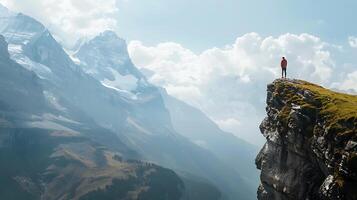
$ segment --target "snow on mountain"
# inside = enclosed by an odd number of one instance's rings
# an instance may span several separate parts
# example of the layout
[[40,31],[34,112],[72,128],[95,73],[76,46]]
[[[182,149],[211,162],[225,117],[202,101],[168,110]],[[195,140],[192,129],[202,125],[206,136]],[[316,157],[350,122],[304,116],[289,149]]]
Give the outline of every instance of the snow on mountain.
[[[235,170],[225,164],[211,152],[194,144],[184,137],[176,133],[172,125],[169,113],[165,106],[159,89],[148,83],[145,78],[132,63],[127,52],[125,41],[121,39],[113,32],[107,31],[83,44],[74,57],[78,59],[81,66],[76,65],[63,48],[52,36],[42,24],[27,16],[19,14],[6,18],[0,18],[0,23],[7,25],[0,28],[0,33],[5,36],[10,45],[11,57],[22,64],[24,68],[33,71],[36,75],[41,77],[40,81],[47,103],[62,116],[60,119],[68,119],[79,122],[86,121],[85,128],[91,127],[92,123],[110,130],[128,146],[133,149],[145,159],[179,171],[203,177],[216,185],[232,199],[239,196],[249,197],[249,189]],[[64,125],[62,121],[57,118],[49,118],[39,114],[41,123],[31,124],[40,127],[47,125],[54,127],[52,123]],[[98,134],[94,134],[97,140],[105,140],[105,144],[111,144],[111,140],[104,139]],[[56,125],[55,128],[64,128]]]
[[10,44],[9,47],[9,52],[11,55],[11,59],[15,60],[18,63],[30,71],[34,71],[40,78],[45,79],[50,79],[52,75],[52,70],[46,66],[39,63],[33,61],[28,57],[23,54],[23,47],[22,45],[14,44]]
[[8,51],[8,45],[4,37],[0,34],[0,162],[0,182],[1,188],[0,199],[9,199],[13,200],[24,199],[38,200],[43,199],[49,200],[68,199],[112,199],[116,198],[123,199],[138,199],[132,195],[134,193],[142,199],[167,199],[179,200],[185,191],[183,183],[173,171],[155,165],[127,159],[136,155],[135,151],[127,147],[114,133],[99,126],[76,108],[71,106],[65,113],[49,108],[45,98],[51,98],[56,105],[58,94],[48,94],[42,87],[51,83],[38,78],[35,73],[25,68],[12,60]]
[[[119,38],[112,32],[107,31],[83,45],[78,54],[85,53],[90,53],[83,60],[97,65],[88,65],[87,69],[97,69],[99,73],[95,76],[84,72],[85,67],[76,65],[58,42],[52,36],[43,25],[31,17],[22,14],[18,14],[7,18],[0,18],[0,23],[6,21],[6,27],[0,27],[0,34],[4,35],[9,45],[11,58],[19,63],[25,68],[36,73],[43,81],[43,87],[46,92],[45,96],[49,104],[59,111],[70,111],[69,107],[75,107],[84,112],[94,119],[98,124],[110,129],[118,131],[123,129],[123,127],[134,129],[136,133],[140,135],[140,130],[126,122],[129,116],[142,124],[154,134],[167,134],[166,127],[170,127],[168,114],[163,105],[159,92],[149,86],[145,79],[133,65],[127,53],[125,41]],[[148,117],[149,112],[156,112],[156,118]]]
[[[235,171],[226,165],[229,156],[230,157],[248,153],[253,156],[247,155],[248,159],[241,159],[249,162],[249,157],[253,162],[254,155],[253,148],[248,144],[230,135],[224,136],[222,131],[215,124],[202,114],[197,113],[196,109],[186,106],[180,106],[185,103],[179,103],[165,104],[169,111],[170,127],[162,131],[167,133],[167,138],[161,138],[149,131],[156,127],[150,127],[152,123],[144,123],[147,119],[146,117],[139,120],[129,117],[126,124],[145,134],[140,135],[136,135],[128,130],[136,147],[147,159],[154,160],[168,167],[175,169],[179,168],[177,162],[186,162],[184,154],[190,151],[190,156],[196,161],[187,166],[190,172],[193,172],[202,176],[207,176],[204,174],[220,174],[221,177],[213,181],[221,185],[225,185],[224,191],[230,194],[235,193],[255,195],[255,185],[250,183],[246,176],[242,176],[242,179],[238,178],[241,168]],[[164,99],[163,104],[167,99],[164,93],[160,93],[158,88],[149,84],[141,73],[151,73],[147,71],[139,72],[136,67],[132,64],[128,55],[124,41],[117,37],[115,33],[106,31],[92,40],[83,45],[76,55],[76,57],[88,74],[101,81],[104,86],[115,89],[117,91],[122,92],[126,90],[135,93],[135,82],[139,80],[147,84],[149,87],[141,86],[141,91],[145,91],[150,87],[158,91],[158,97]],[[171,124],[173,121],[175,126],[177,121],[175,109],[172,107],[183,108],[182,119],[186,118],[188,121],[183,121],[189,126],[189,130],[176,128],[181,135],[177,135]],[[165,105],[160,103],[144,113],[140,111],[142,117],[148,114],[153,118],[157,118],[158,108]],[[206,172],[202,173],[200,164],[209,161],[207,162],[211,163]],[[231,145],[237,145],[236,148],[225,148],[223,142],[232,141]],[[190,134],[196,133],[192,129],[197,129],[199,135],[190,137]],[[190,119],[194,119],[197,114],[199,120],[188,123]],[[223,159],[222,155],[228,152],[232,152]],[[239,192],[236,188],[235,184],[240,185]],[[245,184],[254,185],[248,189]],[[233,163],[237,166],[233,159],[229,164]],[[211,171],[210,167],[218,169]],[[221,144],[213,144],[218,141]],[[195,126],[195,122],[200,122]],[[165,151],[166,147],[171,147]],[[216,150],[221,151],[216,154]]]
[[[0,102],[0,112],[2,110],[16,112],[24,112],[33,114],[33,115],[41,112],[45,106],[44,99],[42,95],[42,89],[40,85],[37,77],[32,73],[11,60],[9,54],[7,50],[8,46],[3,36],[0,36]],[[4,117],[5,112],[0,115]]]
[[[4,35],[9,44],[8,49],[12,59],[27,69],[36,73],[41,78],[48,79],[53,78],[51,69],[46,66],[39,63],[35,62],[27,56],[24,52],[24,50],[31,41],[35,40],[43,34],[49,33],[44,26],[35,20],[25,15],[21,14],[14,13],[8,10],[4,7],[0,5],[0,34]],[[43,57],[47,56],[44,53],[42,56]]]
[[114,78],[112,79],[114,80],[110,80],[106,78],[102,81],[101,82],[104,86],[111,87],[112,87],[118,90],[133,91],[137,88],[137,85],[138,79],[132,75],[131,74],[125,75],[120,74],[120,73],[112,68],[107,68],[112,74]]
[[0,27],[0,31],[6,38],[9,44],[14,44],[25,45],[31,40],[35,38],[33,37],[39,36],[43,33],[47,32],[48,33],[47,29],[40,23],[34,19],[21,13],[16,13],[18,14],[11,14],[1,17]]
[[101,82],[105,86],[127,94],[132,93],[132,98],[136,98],[135,93],[141,88],[149,85],[145,78],[137,69],[133,64],[128,54],[126,42],[117,36],[115,32],[111,31],[105,31],[91,40],[88,41],[81,45],[78,51],[73,56],[74,60],[78,61],[85,71]]

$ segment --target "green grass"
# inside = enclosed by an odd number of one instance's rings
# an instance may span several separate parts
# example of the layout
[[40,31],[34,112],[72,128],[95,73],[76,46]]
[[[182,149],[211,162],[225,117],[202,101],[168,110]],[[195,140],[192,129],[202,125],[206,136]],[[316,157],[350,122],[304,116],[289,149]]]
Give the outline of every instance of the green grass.
[[[297,105],[301,107],[301,111],[304,112],[310,116],[314,116],[325,123],[324,125],[330,133],[342,136],[356,136],[357,118],[357,96],[353,95],[345,94],[329,90],[317,85],[304,81],[298,80],[293,82],[289,81],[281,81],[283,80],[275,82],[275,88],[274,95],[281,94],[281,96],[286,103],[286,105],[280,114],[280,118],[287,123],[292,105]],[[311,99],[305,99],[303,95],[298,94],[304,91],[308,91],[311,95]]]
[[[287,125],[290,119],[290,113],[294,106],[300,106],[300,112],[309,116],[312,120],[311,129],[308,129],[305,133],[309,137],[317,134],[321,134],[321,128],[323,128],[326,134],[324,134],[325,139],[333,146],[334,150],[333,155],[342,158],[343,153],[346,153],[344,147],[349,140],[357,141],[357,133],[356,129],[357,125],[357,96],[336,92],[308,82],[300,80],[289,81],[285,80],[276,80],[273,85],[273,97],[278,95],[282,102],[278,118],[283,125],[287,128]],[[353,174],[357,174],[357,152],[351,150],[348,154],[346,165],[351,171],[351,176],[346,176],[340,173],[336,165],[334,175],[336,178],[336,182],[338,186],[346,195],[346,199],[357,199],[357,186],[356,177],[352,178]],[[322,127],[316,126],[317,123],[321,123]]]

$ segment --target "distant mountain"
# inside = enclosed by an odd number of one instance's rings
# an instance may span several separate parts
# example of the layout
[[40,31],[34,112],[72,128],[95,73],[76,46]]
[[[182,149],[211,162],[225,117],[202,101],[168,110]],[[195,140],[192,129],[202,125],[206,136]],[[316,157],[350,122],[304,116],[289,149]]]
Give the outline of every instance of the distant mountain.
[[3,36],[0,35],[0,65],[2,66],[0,69],[0,108],[4,115],[10,115],[26,117],[25,115],[35,115],[44,111],[47,107],[45,98],[43,97],[42,88],[39,82],[39,79],[36,74],[23,68],[23,67],[11,60],[8,50],[8,45],[5,40]]
[[[221,195],[225,199],[255,199],[251,192],[254,190],[241,174],[211,150],[198,145],[176,132],[159,88],[151,85],[132,63],[128,55],[125,42],[113,32],[107,31],[92,39],[81,44],[76,54],[70,57],[42,24],[30,17],[22,14],[15,14],[8,11],[0,18],[0,32],[9,44],[10,58],[21,65],[21,70],[33,76],[33,80],[28,76],[15,78],[32,81],[27,90],[20,94],[27,94],[34,90],[33,97],[17,96],[9,91],[9,99],[4,98],[4,124],[13,124],[18,121],[12,128],[26,128],[20,132],[41,132],[50,138],[45,140],[39,139],[29,143],[38,146],[54,139],[49,148],[48,154],[42,155],[39,148],[34,156],[48,161],[38,169],[55,169],[50,179],[45,185],[63,183],[71,185],[71,190],[63,190],[61,194],[64,199],[78,195],[86,199],[101,198],[109,193],[115,196],[122,184],[134,184],[135,186],[128,186],[126,191],[122,191],[124,195],[135,195],[139,193],[153,199],[161,199],[164,194],[170,196],[174,199],[181,197],[185,199],[202,199],[203,192],[197,193],[197,191],[209,191],[213,199],[219,199]],[[130,169],[144,169],[134,172],[132,178],[117,181],[117,175],[128,169],[120,166],[126,166]],[[146,165],[140,162],[129,162],[130,159],[138,159],[155,163],[174,170],[181,176],[181,181],[172,171],[153,165]],[[106,173],[111,178],[99,183],[99,188],[90,188],[89,180],[102,180]],[[26,113],[21,115],[11,111],[7,112],[6,108],[18,105],[11,99],[19,99],[18,110]],[[148,177],[146,171],[153,171],[159,174],[160,178]],[[25,158],[18,157],[19,163],[13,165],[26,165],[29,161]],[[157,192],[155,187],[165,183],[163,192]],[[88,184],[84,190],[76,179]],[[4,80],[12,90],[12,83],[10,78]],[[68,178],[74,175],[76,171],[84,171],[73,179]],[[13,143],[4,142],[9,147],[14,148]],[[20,182],[28,183],[27,179],[20,178]],[[65,177],[63,181],[52,177]],[[97,168],[107,170],[101,171],[92,171]],[[19,142],[26,142],[29,138],[25,138]],[[41,189],[40,195],[45,195],[44,190]],[[12,166],[4,166],[4,171]],[[140,185],[141,181],[150,185]],[[114,184],[105,186],[108,181]],[[94,173],[100,177],[89,176]],[[25,86],[19,85],[19,91]],[[6,136],[6,141],[13,141]],[[31,111],[25,112],[27,106]],[[10,178],[17,174],[14,171]],[[10,138],[15,135],[11,131]],[[36,178],[37,182],[44,179]],[[5,159],[8,154],[4,151]],[[63,159],[71,162],[62,162]],[[67,164],[73,167],[66,168]],[[13,86],[16,93],[17,87]],[[61,159],[57,160],[58,154]],[[28,104],[33,101],[33,105]]]
[[[22,200],[43,199],[53,200],[62,199],[114,199],[119,198],[124,199],[180,199],[184,194],[184,184],[174,172],[152,164],[148,164],[136,161],[125,160],[120,149],[127,148],[118,138],[108,131],[93,124],[89,127],[85,126],[85,121],[75,121],[68,119],[62,114],[51,108],[51,102],[45,97],[40,78],[33,72],[25,69],[10,58],[7,49],[7,44],[3,36],[0,36],[0,146],[0,192],[0,199]],[[109,144],[110,140],[112,145],[104,146],[101,142]]]
[[258,171],[254,169],[254,157],[258,151],[257,147],[250,144],[243,140],[238,138],[230,133],[225,132],[220,129],[217,124],[216,124],[200,110],[189,105],[167,94],[166,90],[162,88],[161,93],[164,99],[165,106],[169,111],[171,119],[174,129],[194,143],[211,152],[229,166],[234,167],[242,178],[254,188],[258,185],[259,176]]
[[[164,135],[158,135],[158,131],[154,134],[146,131],[147,134],[136,136],[133,148],[140,152],[147,159],[153,161],[170,168],[204,177],[211,182],[215,183],[225,194],[228,199],[230,194],[232,199],[239,195],[254,197],[258,178],[257,176],[252,176],[244,180],[234,168],[217,156],[223,154],[222,151],[215,154],[216,149],[205,149],[183,136],[189,136],[192,132],[181,133],[186,130],[179,130],[177,133],[171,123],[170,110],[166,110],[160,89],[150,84],[142,74],[132,63],[127,51],[126,43],[113,32],[109,31],[105,32],[83,44],[76,54],[73,56],[89,74],[98,80],[105,86],[114,90],[121,94],[125,93],[130,94],[132,100],[140,101],[141,93],[146,93],[149,91],[155,91],[155,95],[160,97],[160,105],[149,112],[144,114],[149,114],[148,118],[152,117],[151,115],[163,109],[167,113],[165,121],[168,120],[167,129],[162,132]],[[247,147],[247,152],[233,152],[229,155],[226,155],[227,159],[236,160],[237,154],[232,157],[232,153],[245,153],[245,156],[252,158],[248,161],[252,164],[250,172],[256,173],[253,163],[255,152],[251,150],[252,146],[242,141],[234,144],[242,146],[235,149]],[[134,87],[128,88],[124,87],[127,84],[114,81],[119,79],[124,80],[130,76]],[[201,132],[201,134],[210,137],[210,132]],[[214,124],[211,120],[201,126]],[[186,176],[188,173],[179,173]],[[157,123],[162,123],[163,118]],[[253,182],[256,184],[251,184],[247,182]],[[140,146],[139,149],[134,146]],[[201,129],[200,131],[206,131]],[[192,112],[186,113],[191,114]]]
[[76,53],[75,56],[82,62],[81,65],[87,73],[94,75],[98,79],[115,78],[113,71],[118,72],[122,76],[130,75],[138,81],[142,79],[145,80],[145,78],[137,68],[133,64],[128,54],[126,41],[118,37],[115,32],[111,31],[104,31],[104,32],[92,39],[82,44]]

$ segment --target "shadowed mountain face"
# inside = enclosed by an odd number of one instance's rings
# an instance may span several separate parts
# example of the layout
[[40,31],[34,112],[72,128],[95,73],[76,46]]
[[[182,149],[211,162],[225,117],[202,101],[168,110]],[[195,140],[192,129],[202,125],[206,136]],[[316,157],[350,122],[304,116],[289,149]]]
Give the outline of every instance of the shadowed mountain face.
[[[189,109],[183,110],[188,117],[199,113],[200,119],[205,119],[202,121],[195,120],[189,121],[194,118],[187,117],[185,122],[181,123],[181,127],[191,127],[187,129],[181,128],[175,122],[180,121],[175,116],[175,110],[169,108],[181,108],[183,103],[175,103],[168,107],[168,95],[161,92],[161,89],[155,87],[148,83],[145,78],[133,65],[128,55],[124,41],[118,37],[112,32],[106,31],[93,39],[83,44],[79,49],[75,55],[77,62],[82,65],[86,72],[101,82],[104,86],[112,89],[121,94],[126,93],[133,100],[140,100],[142,93],[147,92],[148,88],[152,91],[159,92],[160,100],[160,105],[146,114],[152,114],[163,109],[168,114],[167,119],[171,119],[167,125],[167,129],[161,134],[145,134],[135,138],[140,146],[144,151],[140,152],[146,159],[153,160],[167,167],[197,175],[205,178],[216,184],[224,193],[228,194],[226,198],[234,198],[240,195],[247,197],[254,198],[255,194],[254,188],[257,186],[257,174],[254,168],[253,163],[255,152],[253,147],[245,142],[236,138],[229,134],[224,133],[211,121],[202,113],[188,106],[184,107]],[[210,142],[213,148],[206,148],[199,145],[192,139],[197,133],[201,134],[197,138],[204,140],[211,137]],[[126,82],[116,81],[122,79],[129,79],[134,80],[133,87],[128,88]],[[244,168],[244,162],[251,162],[252,166],[248,166]],[[189,130],[191,128],[197,130],[196,132]],[[223,148],[229,144],[231,148]],[[253,175],[242,176],[249,173]],[[216,128],[210,131],[210,127]],[[145,143],[141,140],[145,137]],[[162,119],[157,123],[162,123]],[[238,154],[242,156],[237,158]]]
[[88,73],[92,75],[101,81],[107,80],[107,84],[111,86],[110,82],[112,82],[112,87],[121,90],[129,90],[129,92],[136,89],[137,83],[140,84],[148,85],[144,77],[133,64],[129,56],[127,49],[127,45],[125,41],[117,36],[115,32],[109,31],[105,31],[99,35],[80,46],[75,55],[81,63],[84,70]]
[[[115,135],[104,129],[94,125],[86,126],[87,120],[73,121],[77,118],[66,119],[63,114],[51,108],[50,102],[45,98],[43,89],[39,83],[40,79],[32,72],[25,69],[10,59],[7,50],[7,44],[1,35],[0,40],[0,75],[1,79],[0,118],[0,185],[0,199],[91,199],[99,195],[100,199],[148,199],[180,199],[184,192],[184,184],[174,172],[152,164],[126,160],[121,156],[132,154],[131,150],[124,145]],[[118,190],[112,191],[111,188],[125,188],[125,190]]]
[[[13,63],[26,74],[18,78],[20,73],[4,70],[4,83],[7,87],[3,89],[9,94],[3,96],[0,102],[3,106],[3,114],[4,128],[15,128],[14,132],[21,128],[21,132],[40,132],[46,140],[35,141],[30,144],[40,144],[53,140],[45,155],[34,154],[47,161],[38,170],[44,176],[32,178],[29,174],[15,182],[22,187],[29,182],[34,182],[41,192],[34,192],[35,195],[55,199],[59,197],[66,199],[112,199],[112,195],[133,199],[140,197],[152,199],[162,199],[164,194],[169,199],[183,198],[188,199],[203,199],[208,190],[213,200],[222,197],[226,199],[254,199],[253,188],[235,167],[227,164],[228,157],[222,160],[212,149],[203,148],[191,140],[176,132],[171,122],[169,110],[167,110],[159,89],[147,82],[145,78],[135,67],[128,56],[125,43],[112,32],[106,32],[83,44],[73,57],[73,61],[42,24],[25,15],[3,12],[0,21],[0,30],[9,44],[9,55],[6,50],[1,50],[6,58],[4,67]],[[175,170],[183,177],[183,183],[173,172],[154,165],[129,162],[131,158],[150,161]],[[12,106],[17,109],[20,115],[13,111],[5,112]],[[17,146],[13,147],[11,142],[5,144],[16,151]],[[50,188],[43,188],[38,184],[45,180],[44,184]],[[55,190],[63,184],[68,185],[61,190]],[[11,74],[18,80],[25,80],[13,82]],[[28,161],[19,159],[22,164],[26,165]],[[163,187],[163,191],[157,192],[157,187]],[[9,175],[9,179],[13,180],[14,174]],[[123,183],[127,189],[121,191]],[[21,185],[18,181],[27,183]],[[20,88],[27,88],[24,92]],[[29,175],[31,180],[27,181]]]
[[10,59],[10,56],[8,52],[8,45],[5,40],[3,36],[0,36],[0,66],[1,64],[0,73],[0,106],[2,111],[10,114],[19,113],[29,113],[33,114],[41,112],[46,107],[45,100],[42,94],[42,88],[40,84],[39,85],[39,80],[35,73],[29,71],[25,69]]

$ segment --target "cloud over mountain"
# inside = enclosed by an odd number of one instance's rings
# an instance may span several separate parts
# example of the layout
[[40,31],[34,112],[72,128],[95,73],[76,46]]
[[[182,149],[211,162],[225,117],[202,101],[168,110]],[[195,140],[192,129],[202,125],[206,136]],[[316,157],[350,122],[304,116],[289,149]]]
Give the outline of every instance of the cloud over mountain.
[[52,0],[33,0],[29,1],[17,0],[3,0],[1,3],[13,10],[19,11],[32,16],[43,23],[56,35],[58,39],[65,43],[72,43],[81,36],[93,36],[107,29],[115,29],[117,25],[117,22],[114,16],[118,12],[117,1],[113,0],[98,1],[94,0],[64,0],[60,1]]
[[[280,76],[279,62],[281,56],[286,56],[289,61],[288,76],[304,79],[318,83],[328,87],[351,91],[357,91],[355,54],[356,38],[352,36],[344,39],[346,44],[342,47],[323,41],[319,36],[308,34],[292,34],[288,33],[278,36],[265,36],[255,33],[249,33],[237,38],[232,44],[219,48],[211,48],[198,53],[175,42],[160,43],[154,46],[148,46],[139,41],[131,41],[129,48],[135,64],[153,72],[150,76],[150,81],[167,89],[169,93],[201,109],[224,128],[230,131],[234,130],[247,140],[255,141],[256,137],[260,137],[257,126],[263,116],[265,84]],[[39,0],[22,1],[18,0],[4,0],[0,2],[14,9],[31,15],[42,21],[59,40],[67,46],[74,43],[81,36],[91,37],[106,29],[118,30],[118,15],[120,8],[130,4],[125,0],[109,0],[100,2],[92,0],[65,0],[60,2]],[[137,8],[132,4],[130,12],[138,13]],[[250,130],[255,130],[255,136]]]
[[357,37],[351,36],[348,38],[349,45],[353,48],[357,48]]
[[197,54],[176,43],[171,42],[158,44],[157,46],[146,46],[139,41],[132,41],[129,46],[129,51],[134,63],[139,66],[154,72],[150,79],[152,83],[165,87],[169,93],[201,109],[216,121],[223,128],[229,131],[235,130],[236,135],[255,143],[258,133],[257,125],[263,116],[265,96],[265,84],[280,76],[280,58],[285,55],[289,61],[288,73],[290,77],[305,79],[329,86],[335,67],[335,63],[331,55],[331,45],[323,41],[318,37],[308,34],[285,34],[278,37],[264,37],[256,33],[248,33],[236,39],[234,43],[221,48],[211,48]]

